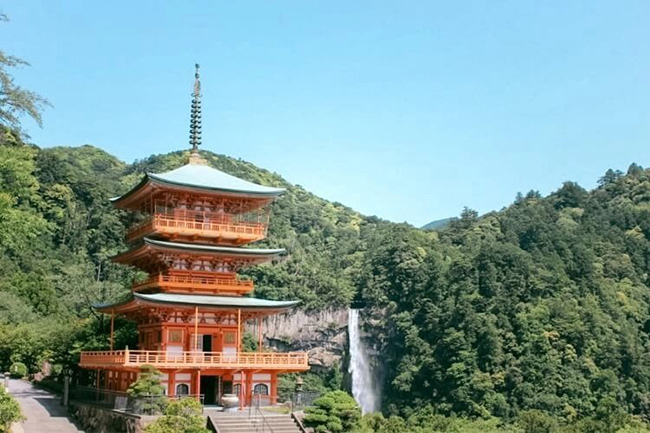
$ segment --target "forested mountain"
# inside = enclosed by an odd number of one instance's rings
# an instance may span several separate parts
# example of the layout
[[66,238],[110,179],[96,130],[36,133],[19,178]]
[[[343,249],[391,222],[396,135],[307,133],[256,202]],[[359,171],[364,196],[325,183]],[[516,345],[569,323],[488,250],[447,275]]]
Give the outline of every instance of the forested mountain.
[[[301,299],[306,310],[349,305],[353,300],[366,305],[367,329],[382,356],[384,384],[384,412],[405,415],[437,414],[510,419],[532,409],[565,423],[582,419],[596,426],[621,422],[628,413],[650,418],[650,299],[649,282],[650,242],[650,171],[633,164],[626,173],[607,171],[594,191],[586,191],[570,181],[546,198],[534,192],[518,196],[511,207],[479,217],[468,208],[443,230],[427,231],[362,215],[344,206],[323,200],[276,175],[246,162],[204,151],[203,156],[216,168],[254,182],[287,188],[287,192],[273,206],[269,237],[261,245],[286,248],[289,254],[274,266],[260,266],[246,271],[256,282],[256,296],[278,299]],[[0,367],[6,369],[11,361],[24,361],[34,372],[45,358],[61,365],[75,366],[80,349],[108,347],[108,321],[89,307],[93,303],[118,299],[128,293],[135,271],[111,263],[109,257],[124,249],[123,234],[133,215],[111,208],[108,199],[129,190],[145,171],[162,172],[185,164],[187,152],[156,155],[129,165],[92,146],[41,149],[23,143],[17,135],[4,128],[0,137]],[[135,345],[133,324],[118,322],[117,346]]]
[[428,223],[421,227],[422,229],[427,230],[437,230],[445,228],[449,225],[453,218],[443,218],[445,219],[440,219],[432,221]]
[[648,288],[650,266],[650,171],[633,164],[626,174],[610,170],[600,179],[598,188],[588,192],[570,181],[546,198],[533,191],[519,196],[509,208],[480,217],[468,209],[443,232],[426,233],[403,228],[384,227],[376,231],[366,258],[360,289],[368,305],[373,307],[376,324],[374,331],[387,362],[384,407],[391,411],[430,405],[437,413],[510,418],[523,410],[538,409],[568,423],[584,417],[591,427],[586,431],[608,431],[616,428],[624,412],[650,417],[650,292]]
[[[187,163],[187,151],[151,157],[133,164],[126,164],[92,146],[41,149],[22,143],[17,134],[4,129],[0,143],[0,294],[0,364],[5,367],[12,360],[23,359],[33,371],[38,368],[40,360],[54,350],[54,361],[75,365],[75,354],[83,347],[106,347],[107,320],[89,307],[94,303],[113,301],[128,294],[131,281],[139,276],[133,270],[111,263],[110,257],[127,248],[123,240],[125,227],[132,223],[133,214],[111,208],[109,198],[123,193],[136,183],[145,171],[163,172]],[[286,248],[287,254],[277,265],[256,267],[245,272],[256,281],[256,296],[277,299],[299,299],[306,310],[349,305],[356,293],[356,285],[363,263],[364,237],[378,226],[391,225],[376,218],[365,217],[344,206],[321,199],[276,175],[246,162],[202,151],[203,156],[214,166],[227,172],[258,183],[285,187],[288,191],[274,203],[268,239],[257,245]],[[136,344],[133,325],[120,323],[117,339],[119,346]],[[55,344],[47,341],[60,338]]]

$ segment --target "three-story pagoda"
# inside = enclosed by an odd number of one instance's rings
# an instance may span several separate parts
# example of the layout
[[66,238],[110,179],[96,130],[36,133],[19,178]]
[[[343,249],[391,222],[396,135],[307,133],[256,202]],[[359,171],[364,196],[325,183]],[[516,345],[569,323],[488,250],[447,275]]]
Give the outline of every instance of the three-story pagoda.
[[[199,154],[201,118],[199,73],[197,69],[192,105],[190,140],[192,147],[188,164],[166,173],[147,173],[139,184],[123,195],[112,200],[116,207],[145,214],[144,221],[129,230],[126,237],[131,249],[113,258],[115,262],[136,267],[148,273],[146,281],[134,283],[130,298],[122,303],[97,306],[98,311],[111,315],[111,351],[81,353],[81,367],[96,370],[97,387],[124,392],[136,380],[142,364],[152,365],[163,373],[163,384],[168,395],[202,395],[206,404],[218,404],[224,394],[237,393],[242,405],[249,403],[252,394],[266,395],[271,403],[277,399],[277,377],[279,373],[309,370],[307,353],[279,353],[262,351],[262,317],[289,311],[298,301],[273,301],[244,296],[253,291],[253,281],[238,278],[237,273],[241,268],[272,261],[285,251],[280,249],[257,249],[243,246],[266,237],[269,220],[269,205],[285,190],[251,183],[209,167]],[[140,341],[137,349],[113,350],[113,322],[118,313],[137,322]],[[244,352],[242,342],[245,322],[257,320],[258,352]]]

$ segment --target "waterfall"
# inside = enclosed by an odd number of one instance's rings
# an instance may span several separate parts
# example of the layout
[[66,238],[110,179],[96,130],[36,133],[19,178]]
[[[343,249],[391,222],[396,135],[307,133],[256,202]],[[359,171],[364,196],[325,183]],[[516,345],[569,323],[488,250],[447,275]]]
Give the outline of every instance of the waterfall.
[[351,375],[352,379],[352,393],[355,399],[361,408],[363,414],[371,412],[376,412],[380,410],[380,393],[375,383],[368,357],[366,350],[361,339],[359,320],[359,309],[349,309],[348,318],[349,347],[350,359],[348,371]]

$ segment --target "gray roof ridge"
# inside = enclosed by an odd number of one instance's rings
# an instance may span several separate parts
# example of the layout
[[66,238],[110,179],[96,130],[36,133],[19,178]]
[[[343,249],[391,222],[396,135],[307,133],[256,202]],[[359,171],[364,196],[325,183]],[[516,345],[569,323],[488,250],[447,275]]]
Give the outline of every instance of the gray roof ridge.
[[[109,199],[112,202],[117,202],[129,196],[147,183],[147,181],[160,182],[166,184],[199,189],[215,191],[222,191],[226,193],[238,193],[252,196],[273,197],[278,196],[286,192],[286,188],[274,187],[267,186],[248,181],[222,171],[209,165],[202,165],[188,163],[166,172],[160,173],[146,172],[139,183],[123,194]],[[194,171],[203,171],[202,175],[196,176],[205,179],[211,174],[214,176],[221,177],[221,179],[208,179],[214,183],[210,184],[204,184],[188,181],[185,174],[178,175],[180,170],[186,170],[191,169]],[[192,178],[191,173],[188,177]],[[174,178],[179,176],[181,179]]]
[[[266,307],[287,307],[299,304],[301,300],[289,301],[277,301],[258,298],[237,296],[210,295],[190,294],[158,293],[146,294],[142,293],[134,293],[135,297],[146,300],[171,303],[175,302],[188,303],[196,303],[204,305],[219,305],[220,301],[222,306],[231,306]],[[188,301],[194,300],[217,301],[204,303],[198,302],[183,302],[183,300]],[[223,305],[226,304],[230,303],[231,305]]]
[[[270,187],[252,182],[227,173],[209,165],[200,165],[188,163],[167,172],[159,173],[146,172],[145,176],[157,181],[178,185],[197,188],[226,191],[231,192],[238,192],[261,195],[279,195],[285,192],[286,188]],[[174,177],[181,169],[186,171],[189,169],[196,171],[202,171],[213,172],[225,178],[224,180],[241,184],[242,186],[238,187],[232,185],[228,186],[210,185],[190,182],[169,177],[170,173]]]
[[160,293],[145,294],[143,293],[131,292],[128,298],[114,303],[93,304],[92,306],[97,309],[105,309],[111,307],[117,307],[129,303],[136,299],[140,299],[146,301],[173,304],[198,305],[220,307],[267,308],[284,308],[296,306],[302,302],[300,300],[288,301],[277,301],[250,297],[211,295]]
[[238,254],[276,255],[286,252],[285,248],[273,249],[249,248],[238,247],[222,246],[203,244],[194,244],[161,240],[144,237],[143,239],[144,243],[165,247],[188,249],[201,250],[220,252],[230,252]]

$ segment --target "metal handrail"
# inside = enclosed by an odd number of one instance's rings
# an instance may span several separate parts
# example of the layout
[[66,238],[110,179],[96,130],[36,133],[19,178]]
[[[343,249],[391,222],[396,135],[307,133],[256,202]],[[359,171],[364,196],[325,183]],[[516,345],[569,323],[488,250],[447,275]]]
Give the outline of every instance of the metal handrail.
[[301,432],[302,433],[307,433],[307,431],[302,422],[296,415],[295,412],[291,412],[291,417],[298,426],[298,427]]
[[[274,431],[271,425],[264,415],[261,409],[261,399],[262,395],[251,392],[251,403],[249,406],[249,420],[251,417],[251,408],[255,409],[255,415],[262,419],[261,433],[265,433],[265,427],[268,427],[269,431],[273,433]],[[256,422],[255,427],[256,432],[260,432],[259,427]],[[255,396],[257,396],[257,405],[254,404]]]

